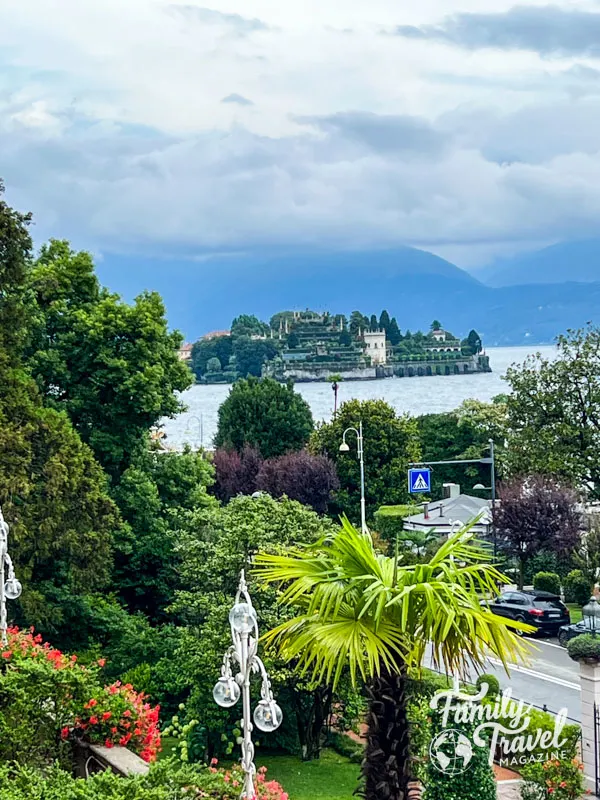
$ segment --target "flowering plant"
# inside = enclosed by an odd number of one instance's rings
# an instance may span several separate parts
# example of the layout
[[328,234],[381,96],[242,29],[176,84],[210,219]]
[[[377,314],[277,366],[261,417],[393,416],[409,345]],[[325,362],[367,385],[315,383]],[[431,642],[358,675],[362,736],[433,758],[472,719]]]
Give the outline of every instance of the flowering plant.
[[[197,787],[199,791],[198,797],[213,798],[220,800],[238,800],[244,781],[244,774],[239,764],[228,769],[218,768],[217,760],[213,759],[208,769],[211,779],[199,781]],[[274,780],[266,781],[267,768],[263,766],[258,769],[255,779],[256,792],[252,800],[288,800],[289,796],[278,782]]]
[[[122,684],[118,681],[111,685],[99,690],[85,703],[72,728],[76,734],[81,732],[89,742],[104,744],[108,748],[118,745],[136,750],[146,762],[154,762],[161,747],[161,736],[158,724],[160,706],[152,706],[147,702],[144,694],[136,692],[131,684]],[[63,737],[68,737],[70,730],[67,726],[62,732]]]
[[103,688],[99,673],[105,662],[102,658],[93,666],[80,665],[76,655],[68,655],[53,647],[31,628],[28,632],[11,627],[7,632],[8,645],[0,650],[0,694],[11,697],[11,703],[0,704],[0,759],[32,763],[36,761],[47,762],[66,757],[66,741],[73,735],[111,747],[115,745],[129,746],[148,762],[154,761],[160,748],[160,733],[158,727],[159,706],[152,707],[143,694],[136,692],[130,684],[123,685],[119,682]]
[[521,790],[522,800],[579,800],[584,793],[583,764],[575,757],[574,759],[561,761],[557,759],[550,760],[542,764],[538,763],[523,768],[521,772],[524,779],[524,783]]

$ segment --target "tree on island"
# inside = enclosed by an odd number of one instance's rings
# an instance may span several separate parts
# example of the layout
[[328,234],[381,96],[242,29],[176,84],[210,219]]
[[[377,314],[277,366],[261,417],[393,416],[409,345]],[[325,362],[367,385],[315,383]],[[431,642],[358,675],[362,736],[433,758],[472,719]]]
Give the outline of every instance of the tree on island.
[[239,452],[247,445],[257,449],[264,459],[303,449],[307,443],[313,428],[313,419],[309,404],[289,385],[285,386],[270,378],[259,379],[252,377],[237,381],[233,386],[229,395],[218,411],[218,428],[214,443],[217,448],[233,449]]
[[442,326],[440,321],[436,319],[434,319],[431,324],[430,326],[430,330],[432,331],[437,330],[441,330]]
[[494,513],[494,529],[500,549],[508,555],[516,559],[519,567],[518,585],[522,589],[524,570],[529,560],[539,551],[551,552],[563,558],[570,557],[580,543],[583,522],[579,508],[579,499],[574,491],[563,483],[551,477],[539,475],[513,478],[499,486],[499,500]]
[[191,367],[197,379],[201,379],[208,370],[208,363],[211,358],[217,358],[221,364],[223,369],[227,367],[233,354],[233,338],[229,335],[223,335],[197,341],[193,344],[191,356]]
[[378,322],[376,314],[372,314],[370,318],[370,321],[369,326],[371,331],[376,331],[378,328]]
[[382,310],[379,320],[379,328],[387,333],[389,329],[391,321],[387,310]]
[[295,349],[299,346],[300,342],[299,338],[295,331],[292,331],[289,335],[287,339],[287,346],[291,349]]
[[397,346],[400,342],[402,338],[401,334],[396,318],[392,316],[389,326],[387,330],[387,336],[392,346]]
[[480,354],[483,348],[481,337],[475,330],[471,330],[466,339],[462,343],[462,349],[465,354],[474,355]]

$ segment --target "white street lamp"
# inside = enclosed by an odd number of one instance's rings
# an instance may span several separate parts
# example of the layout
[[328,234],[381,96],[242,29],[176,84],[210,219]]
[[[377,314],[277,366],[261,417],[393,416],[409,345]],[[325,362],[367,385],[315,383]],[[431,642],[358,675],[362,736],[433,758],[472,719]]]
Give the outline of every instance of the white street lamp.
[[[269,679],[263,663],[257,654],[259,636],[258,631],[257,616],[247,589],[244,572],[242,570],[234,604],[229,615],[233,645],[225,653],[221,670],[221,677],[213,689],[213,696],[216,703],[225,708],[232,707],[242,695],[243,711],[242,727],[243,735],[241,746],[242,755],[241,764],[245,775],[244,786],[240,797],[246,800],[254,800],[255,796],[254,777],[257,771],[254,762],[254,746],[252,740],[253,725],[250,719],[250,674],[259,672],[262,679],[261,698],[253,714],[254,725],[263,732],[272,732],[280,726],[283,716],[281,709],[274,700]],[[231,665],[236,662],[240,671],[234,676]]]
[[361,529],[363,533],[368,533],[366,520],[365,485],[364,452],[363,426],[361,421],[358,429],[351,427],[347,428],[344,432],[342,442],[339,448],[340,452],[345,453],[349,452],[350,448],[346,441],[346,434],[353,433],[357,436],[358,456],[360,464],[361,506]]
[[16,600],[21,595],[22,589],[21,583],[16,579],[13,566],[12,561],[8,553],[8,540],[9,526],[5,521],[0,507],[0,641],[3,646],[7,646],[7,617],[6,600]]

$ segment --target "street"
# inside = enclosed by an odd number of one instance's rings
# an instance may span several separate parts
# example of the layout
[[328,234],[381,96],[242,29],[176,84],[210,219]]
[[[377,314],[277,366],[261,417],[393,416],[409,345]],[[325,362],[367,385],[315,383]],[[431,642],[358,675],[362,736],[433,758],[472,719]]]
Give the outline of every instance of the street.
[[[508,676],[498,660],[490,659],[485,671],[496,676],[502,689],[510,688],[514,698],[521,699],[538,707],[555,712],[566,706],[570,720],[580,721],[580,700],[579,665],[570,659],[566,650],[559,645],[555,639],[529,639],[531,653],[527,664],[511,665]],[[425,665],[433,669],[429,653]],[[470,677],[473,682],[477,679],[474,672]]]

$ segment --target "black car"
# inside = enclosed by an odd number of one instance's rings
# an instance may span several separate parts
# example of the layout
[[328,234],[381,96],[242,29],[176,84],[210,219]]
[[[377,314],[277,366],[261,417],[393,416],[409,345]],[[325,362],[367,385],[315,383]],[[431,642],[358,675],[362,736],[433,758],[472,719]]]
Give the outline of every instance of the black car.
[[537,633],[552,635],[556,635],[560,628],[570,623],[570,615],[568,610],[557,595],[542,591],[527,590],[519,591],[506,591],[491,601],[481,601],[487,605],[494,614],[529,624],[537,628]]
[[585,633],[590,633],[595,630],[590,621],[584,619],[579,622],[562,626],[558,632],[558,641],[563,647],[567,646],[568,641],[576,637]]

